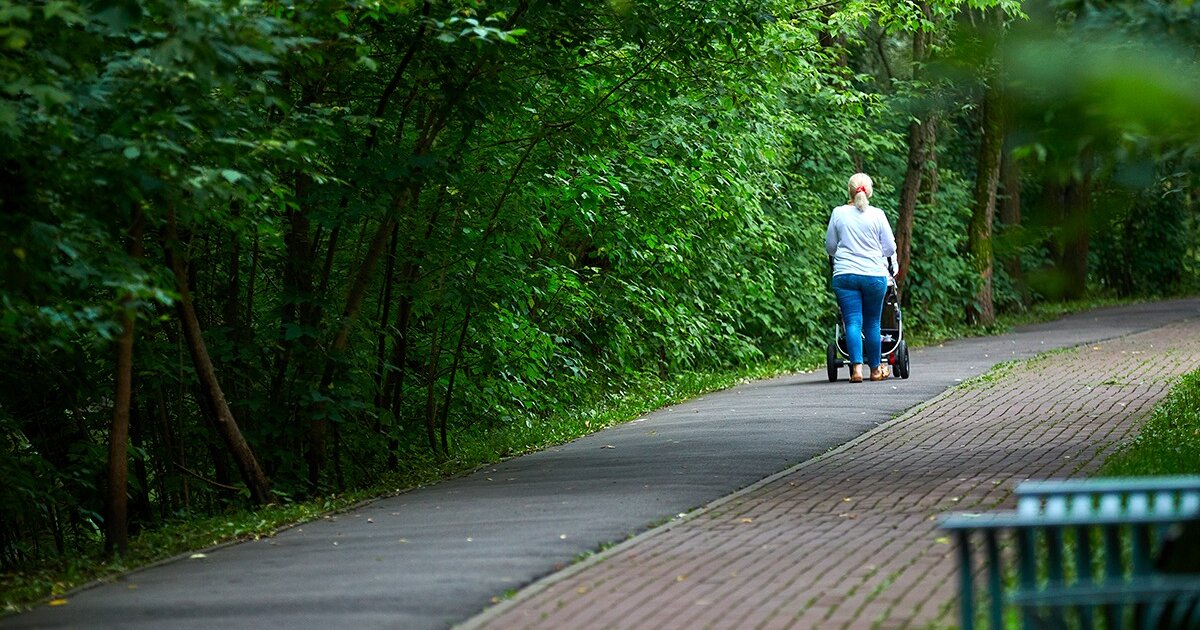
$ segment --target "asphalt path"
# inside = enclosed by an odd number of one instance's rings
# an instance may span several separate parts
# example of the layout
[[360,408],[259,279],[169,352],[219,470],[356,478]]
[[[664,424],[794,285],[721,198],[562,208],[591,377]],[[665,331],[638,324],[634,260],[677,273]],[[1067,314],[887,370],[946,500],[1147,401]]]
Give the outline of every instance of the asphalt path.
[[746,384],[673,406],[547,451],[519,457],[463,477],[371,503],[350,512],[287,529],[270,538],[207,550],[199,557],[184,556],[69,595],[66,603],[0,619],[0,627],[11,628],[444,628],[472,618],[497,597],[516,590],[567,565],[580,554],[640,532],[849,441],[906,410],[1005,360],[1029,358],[1047,350],[1106,340],[1200,315],[1200,298],[1090,311],[994,337],[968,339],[911,351],[912,378],[860,384],[828,383],[824,369]]

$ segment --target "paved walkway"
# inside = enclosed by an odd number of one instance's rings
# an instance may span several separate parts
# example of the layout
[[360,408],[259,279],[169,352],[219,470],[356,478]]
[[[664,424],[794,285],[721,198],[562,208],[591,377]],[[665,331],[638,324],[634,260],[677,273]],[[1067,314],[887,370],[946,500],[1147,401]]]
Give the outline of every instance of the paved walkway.
[[935,517],[950,511],[987,509],[1009,505],[1013,485],[1027,478],[1059,478],[1089,474],[1122,441],[1134,435],[1152,407],[1168,391],[1173,378],[1200,365],[1200,320],[1190,320],[1134,335],[1047,355],[1003,370],[996,376],[952,391],[837,450],[772,477],[688,517],[638,537],[591,560],[538,583],[468,625],[489,628],[911,628],[952,626],[956,617],[956,560],[950,539],[936,528]]
[[[506,592],[534,586],[475,621],[497,628],[520,625],[646,627],[681,625],[743,626],[755,621],[820,628],[844,621],[857,628],[885,613],[888,623],[947,618],[935,597],[950,568],[941,561],[949,546],[927,539],[931,515],[982,501],[983,506],[1005,498],[1015,478],[1072,472],[1131,429],[1167,386],[1162,379],[1192,365],[1198,349],[1176,346],[1197,338],[1196,328],[1174,323],[1200,317],[1200,299],[1097,310],[995,337],[964,340],[912,352],[913,378],[858,385],[826,382],[824,370],[742,385],[662,410],[574,442],[278,533],[275,537],[206,551],[202,559],[187,556],[68,596],[69,604],[0,619],[0,628],[443,628],[469,620]],[[1022,381],[942,395],[946,389],[1007,359],[1030,358],[1045,350],[1098,341],[1101,349]],[[717,500],[716,506],[574,567],[574,558]],[[1031,415],[1013,427],[997,423],[1011,415],[987,395],[1003,395],[1010,384],[1025,396],[1004,399]],[[817,460],[921,403],[925,409]],[[1093,413],[1125,424],[1105,432],[1085,428]],[[728,499],[721,499],[781,471],[790,471]],[[1135,359],[1149,361],[1142,376],[1124,363]],[[1089,431],[1094,435],[1077,445],[1057,442]],[[1070,411],[1087,401],[1108,401],[1092,411]],[[1055,355],[1036,364],[1053,365],[1068,355]]]

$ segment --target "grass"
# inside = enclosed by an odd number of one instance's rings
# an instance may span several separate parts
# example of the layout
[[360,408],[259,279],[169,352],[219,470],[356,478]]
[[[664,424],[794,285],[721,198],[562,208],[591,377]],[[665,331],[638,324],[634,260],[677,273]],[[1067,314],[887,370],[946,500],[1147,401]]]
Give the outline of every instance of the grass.
[[1175,384],[1168,396],[1156,406],[1140,432],[1133,440],[1123,446],[1106,461],[1100,472],[1100,476],[1123,476],[1200,474],[1200,369],[1185,375]]
[[[371,487],[312,500],[234,511],[210,517],[172,521],[132,537],[126,555],[107,559],[99,550],[19,573],[0,574],[0,613],[16,612],[64,594],[83,585],[185,553],[234,541],[270,536],[281,529],[354,507],[369,500],[390,496],[424,485],[470,472],[513,456],[542,450],[636,418],[647,412],[738,384],[789,373],[820,369],[824,362],[823,348],[808,355],[789,359],[773,359],[740,369],[716,372],[680,374],[668,381],[650,377],[592,408],[531,423],[469,430],[456,436],[454,459],[442,461],[428,460],[425,466],[390,475]],[[1021,324],[1054,319],[1067,314],[1120,302],[1109,299],[1097,299],[1057,304],[1039,305],[1019,315],[1001,317],[994,326],[984,328],[964,326],[921,331],[909,336],[910,345],[929,345],[959,337],[1001,333]]]

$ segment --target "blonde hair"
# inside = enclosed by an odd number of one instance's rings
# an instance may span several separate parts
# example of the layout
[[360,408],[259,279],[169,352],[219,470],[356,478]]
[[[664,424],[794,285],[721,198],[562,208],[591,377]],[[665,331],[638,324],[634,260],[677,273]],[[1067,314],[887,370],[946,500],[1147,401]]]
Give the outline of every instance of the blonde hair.
[[870,177],[863,173],[857,173],[851,176],[848,186],[850,198],[860,212],[864,212],[868,206],[868,199],[873,193],[873,183]]

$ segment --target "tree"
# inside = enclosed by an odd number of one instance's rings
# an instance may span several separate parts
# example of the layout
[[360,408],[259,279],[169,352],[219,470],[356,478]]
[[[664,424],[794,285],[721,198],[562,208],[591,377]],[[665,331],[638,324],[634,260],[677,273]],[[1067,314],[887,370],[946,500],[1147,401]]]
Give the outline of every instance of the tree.
[[[900,200],[896,224],[897,260],[899,269],[895,279],[902,296],[911,261],[913,226],[913,219],[922,183],[922,176],[934,152],[936,117],[931,111],[920,118],[915,118],[908,124],[908,154],[903,182],[900,193]],[[932,26],[919,28],[912,36],[912,58],[913,62],[912,79],[915,84],[921,81],[921,65],[928,59],[931,34],[927,29]],[[932,14],[928,2],[920,2],[920,10],[926,19],[932,21]]]
[[[906,299],[927,305],[909,324],[930,329],[962,323],[982,272],[964,257],[975,199],[980,150],[977,62],[961,77],[938,72],[957,56],[949,45],[983,4],[1018,12],[1017,2],[854,2],[810,6],[772,0],[692,2],[444,3],[260,5],[143,0],[113,8],[66,2],[44,12],[0,1],[0,347],[0,474],[0,560],[7,569],[99,544],[98,530],[120,549],[119,501],[134,495],[127,522],[131,533],[171,514],[201,514],[372,484],[389,472],[454,465],[464,438],[505,456],[560,433],[555,423],[655,380],[798,356],[827,335],[832,305],[819,233],[856,162],[878,178],[880,206],[898,218]],[[1076,100],[1050,91],[1013,94],[1025,179],[1032,186],[1045,167],[1071,164],[1082,145],[1029,113],[1078,111]],[[1164,193],[1187,184],[1169,174],[1192,164],[1163,158],[1167,145],[1102,142],[1106,132],[1089,132],[1096,158],[1092,190],[1107,190],[1110,174],[1147,159]],[[1120,242],[1089,241],[1109,252],[1150,236],[1135,223],[1123,222]],[[1139,270],[1087,270],[1089,282],[1137,276],[1159,263],[1138,262]],[[1092,224],[1129,216],[1097,203]],[[133,225],[144,225],[143,252],[131,249]],[[1038,230],[1037,213],[1025,207],[1022,227]],[[973,245],[989,241],[983,215]],[[1158,122],[1180,138],[1193,132]],[[1076,81],[1087,72],[1055,72]],[[987,86],[1015,87],[989,76]]]
[[992,86],[985,89],[981,112],[981,137],[970,224],[968,230],[968,249],[979,278],[979,288],[975,303],[970,308],[968,314],[973,321],[983,325],[991,325],[995,320],[995,311],[993,299],[993,256],[992,229],[995,215],[997,192],[1003,143],[1003,130],[998,91]]
[[[120,299],[124,310],[121,314],[121,333],[117,340],[116,383],[112,421],[109,434],[109,444],[107,486],[108,500],[105,523],[105,548],[108,553],[115,551],[122,554],[126,552],[128,543],[127,509],[127,481],[128,467],[126,443],[129,431],[133,373],[133,354],[136,308],[133,304],[135,298],[132,293],[127,293]],[[135,259],[141,258],[143,251],[144,217],[135,209],[129,237],[129,255]]]
[[[977,276],[978,287],[974,303],[969,305],[967,314],[970,321],[986,326],[992,325],[996,318],[993,291],[994,258],[993,229],[996,211],[997,191],[1005,142],[1005,121],[1003,92],[999,84],[1002,80],[1002,69],[995,61],[991,61],[983,78],[982,96],[979,103],[979,141],[967,247]],[[982,34],[985,39],[997,40],[1004,29],[1003,14],[998,11],[989,11],[981,19],[986,29]],[[996,54],[992,53],[985,56],[994,60]]]

